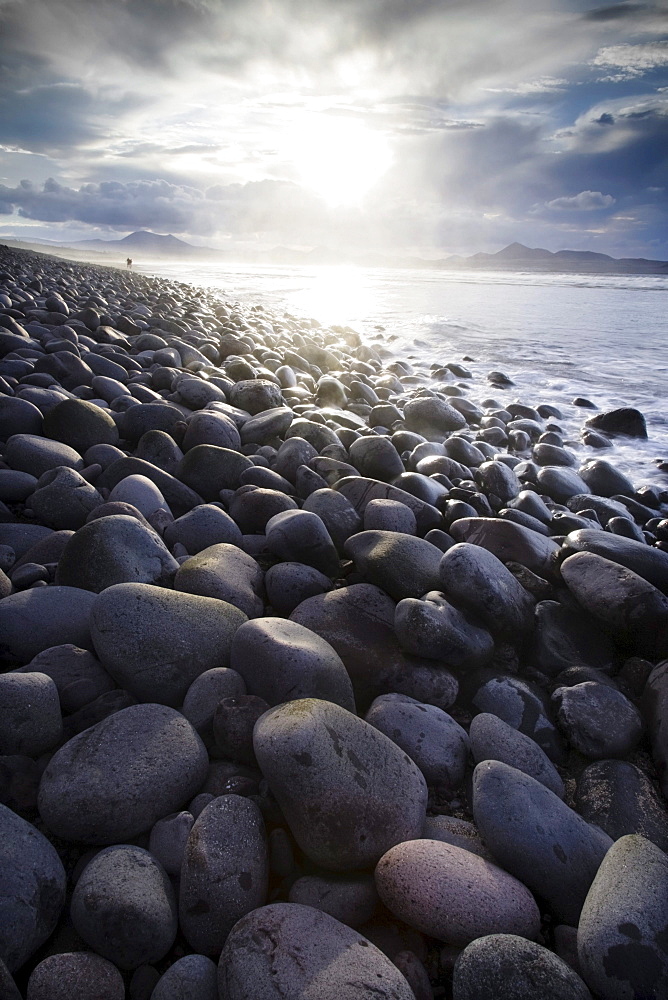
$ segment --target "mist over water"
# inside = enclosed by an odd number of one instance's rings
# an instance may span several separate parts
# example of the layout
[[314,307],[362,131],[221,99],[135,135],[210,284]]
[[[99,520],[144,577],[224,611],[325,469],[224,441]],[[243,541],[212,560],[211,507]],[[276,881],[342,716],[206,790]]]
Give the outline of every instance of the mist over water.
[[[473,358],[465,363],[476,377],[467,394],[474,400],[496,399],[501,406],[517,399],[529,404],[553,403],[564,415],[558,422],[580,460],[603,456],[627,473],[636,485],[653,482],[668,485],[668,476],[655,468],[654,459],[668,460],[668,409],[665,398],[668,363],[668,276],[552,274],[363,268],[342,265],[309,267],[202,264],[191,260],[138,265],[137,270],[212,288],[227,300],[263,305],[269,312],[316,318],[321,324],[351,326],[375,345],[382,345],[417,368],[428,371],[430,364]],[[571,405],[575,396],[586,396],[601,410],[622,406],[636,406],[647,418],[649,442],[626,441],[605,452],[581,447],[578,434],[584,421],[596,411]],[[492,370],[503,370],[516,385],[502,391],[486,384],[485,375]]]

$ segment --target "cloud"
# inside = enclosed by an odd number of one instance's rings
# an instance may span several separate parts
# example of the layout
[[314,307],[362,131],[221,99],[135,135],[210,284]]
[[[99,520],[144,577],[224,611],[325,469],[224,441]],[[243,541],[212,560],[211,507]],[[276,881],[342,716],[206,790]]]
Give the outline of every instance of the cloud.
[[652,42],[637,44],[625,43],[601,48],[592,61],[592,66],[619,68],[620,72],[603,78],[604,81],[617,82],[638,78],[653,70],[668,66],[668,41],[657,40]]
[[554,199],[546,203],[547,208],[560,211],[596,211],[607,208],[615,204],[616,200],[613,196],[603,194],[599,191],[586,190],[574,196],[565,196]]

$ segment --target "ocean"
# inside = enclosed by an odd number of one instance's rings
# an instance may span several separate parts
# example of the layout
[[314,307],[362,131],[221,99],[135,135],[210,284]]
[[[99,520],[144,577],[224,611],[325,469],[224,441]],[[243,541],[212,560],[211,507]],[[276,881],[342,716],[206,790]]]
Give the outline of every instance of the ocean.
[[[560,408],[566,441],[582,461],[598,456],[609,459],[638,485],[653,483],[668,486],[668,475],[656,468],[655,460],[668,461],[668,408],[665,399],[668,364],[668,276],[596,275],[569,273],[488,272],[370,268],[343,266],[221,265],[196,261],[162,261],[135,265],[135,270],[214,289],[224,300],[264,306],[271,313],[314,318],[324,325],[351,326],[371,344],[382,344],[400,359],[410,361],[418,373],[433,364],[472,358],[466,365],[476,376],[467,395],[475,401],[493,398],[503,405],[516,399],[534,406],[548,402]],[[649,440],[618,442],[612,450],[594,451],[579,444],[580,427],[596,411],[572,405],[576,396],[588,398],[600,410],[624,406],[638,407],[646,416]],[[484,378],[491,370],[502,370],[516,384],[506,391],[491,387]]]

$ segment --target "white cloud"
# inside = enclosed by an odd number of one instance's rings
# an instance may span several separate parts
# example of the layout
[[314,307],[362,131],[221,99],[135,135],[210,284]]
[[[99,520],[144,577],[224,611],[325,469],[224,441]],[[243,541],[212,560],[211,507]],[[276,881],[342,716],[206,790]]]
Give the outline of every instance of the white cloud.
[[620,82],[640,77],[651,70],[668,66],[668,41],[656,41],[638,44],[631,44],[627,43],[601,48],[592,61],[592,66],[616,68],[619,72],[611,74],[602,78],[603,82]]
[[554,199],[546,203],[547,208],[559,211],[595,211],[607,208],[614,204],[616,200],[613,196],[597,191],[585,190],[571,197],[565,196]]

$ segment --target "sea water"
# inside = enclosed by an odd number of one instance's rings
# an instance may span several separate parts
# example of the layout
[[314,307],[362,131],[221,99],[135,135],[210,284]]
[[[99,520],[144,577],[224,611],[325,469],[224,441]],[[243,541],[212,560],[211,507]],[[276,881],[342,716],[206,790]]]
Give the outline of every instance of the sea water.
[[[316,319],[324,325],[351,326],[369,343],[387,348],[396,356],[427,372],[431,364],[467,360],[465,364],[475,377],[467,394],[475,401],[494,398],[501,406],[517,399],[528,404],[551,403],[563,414],[558,422],[580,462],[597,456],[609,459],[635,482],[668,485],[668,475],[656,468],[656,460],[668,461],[668,409],[665,399],[668,364],[668,276],[592,275],[573,273],[484,272],[431,269],[394,269],[347,266],[224,265],[189,261],[141,263],[137,270],[213,289],[225,300],[264,306],[268,312]],[[596,411],[572,405],[574,397],[586,397],[600,410],[626,406],[638,407],[646,416],[649,441],[618,440],[612,450],[598,451],[580,445],[579,428]],[[502,370],[515,384],[502,391],[487,384],[486,376],[491,370]]]

